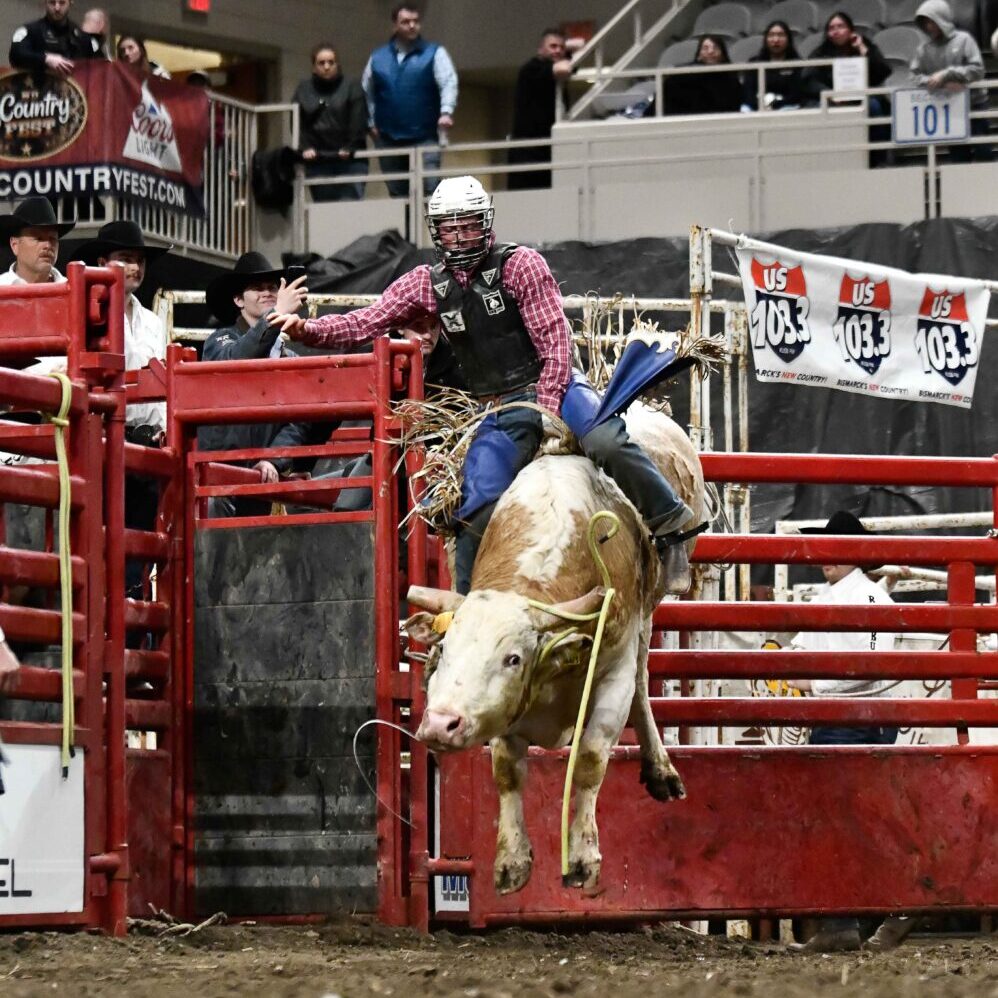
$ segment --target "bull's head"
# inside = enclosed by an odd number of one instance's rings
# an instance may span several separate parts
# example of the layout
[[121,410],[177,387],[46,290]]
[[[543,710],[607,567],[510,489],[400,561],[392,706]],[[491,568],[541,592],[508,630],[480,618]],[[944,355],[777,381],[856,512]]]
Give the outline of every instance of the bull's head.
[[[463,597],[448,591],[411,587],[408,602],[427,610],[407,620],[407,630],[411,638],[427,644],[440,643],[436,666],[428,680],[426,708],[416,737],[435,751],[450,751],[483,744],[507,732],[530,703],[533,682],[538,681],[538,659],[553,630],[566,628],[566,620],[553,612],[588,613],[598,608],[605,592],[598,588],[577,599],[542,610],[532,606],[526,598],[514,593],[484,590]],[[560,658],[577,657],[579,644],[587,639],[578,634],[553,650],[543,672],[558,668]],[[453,617],[443,635],[433,630],[432,623],[439,614],[453,611]]]

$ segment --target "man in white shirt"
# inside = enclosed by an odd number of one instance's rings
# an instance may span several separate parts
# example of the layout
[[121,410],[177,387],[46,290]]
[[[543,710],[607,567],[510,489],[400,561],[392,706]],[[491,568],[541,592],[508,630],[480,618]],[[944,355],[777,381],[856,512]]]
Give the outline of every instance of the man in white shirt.
[[[172,247],[146,245],[141,228],[134,221],[124,220],[107,223],[100,228],[97,238],[79,246],[76,257],[93,266],[121,265],[124,271],[125,296],[125,370],[136,370],[146,367],[153,358],[164,360],[167,346],[165,329],[159,317],[141,304],[136,295],[145,278],[148,264],[167,253]],[[129,404],[126,415],[126,435],[129,441],[146,445],[159,445],[166,428],[165,402]]]
[[[886,589],[871,580],[859,566],[848,565],[823,565],[822,570],[827,584],[812,602],[828,605],[881,605],[894,603]],[[894,650],[897,640],[896,633],[873,632],[800,632],[791,640],[791,648],[798,650],[852,653]],[[821,953],[858,950],[861,944],[858,919],[849,917],[829,917],[821,920],[821,927],[811,939],[794,947],[804,951]],[[839,697],[882,696],[895,684],[891,681],[850,679],[815,679],[790,681],[789,686],[819,696]],[[808,741],[814,745],[894,744],[898,734],[896,727],[836,727],[813,727]],[[843,535],[867,535],[871,534],[853,514],[839,510],[821,528],[802,528],[801,533]]]
[[[15,259],[10,268],[0,274],[0,288],[50,283],[63,283],[66,279],[55,267],[59,249],[59,239],[74,228],[75,221],[59,223],[51,202],[43,197],[31,197],[19,203],[11,214],[0,216],[0,239],[6,237]],[[58,370],[65,370],[65,357],[43,357],[26,368],[24,372],[40,376]],[[0,451],[0,464],[11,465],[31,463],[33,459]]]
[[[134,221],[122,220],[108,223],[100,228],[97,238],[79,246],[76,256],[89,265],[123,267],[125,303],[124,312],[125,370],[136,370],[146,367],[153,358],[165,360],[167,342],[165,329],[159,317],[141,304],[136,295],[146,276],[147,264],[168,253],[172,247],[147,245],[140,227]],[[154,529],[160,491],[156,481],[128,475],[125,484],[125,526],[146,531]],[[128,442],[148,446],[159,446],[164,439],[166,427],[166,402],[133,403],[127,406],[125,434]],[[127,595],[134,598],[143,598],[144,572],[138,562],[129,561],[126,565],[126,581]],[[129,634],[129,647],[135,639],[135,635]]]
[[[812,602],[829,605],[881,605],[894,603],[885,588],[874,582],[856,565],[823,565],[822,570],[827,584]],[[792,639],[791,647],[798,650],[849,652],[892,651],[898,638],[894,633],[872,632],[801,632]],[[789,685],[817,696],[879,696],[893,686],[893,682],[850,679],[797,680]],[[898,733],[896,728],[825,727],[812,729],[810,744],[893,744]],[[822,528],[802,528],[802,533],[849,535],[869,535],[870,533],[852,513],[837,511]]]
[[47,283],[61,283],[66,279],[55,267],[59,246],[59,239],[74,228],[75,221],[59,223],[50,201],[43,197],[31,197],[20,203],[10,215],[0,216],[0,237],[7,237],[15,259],[9,269],[0,275],[0,287]]

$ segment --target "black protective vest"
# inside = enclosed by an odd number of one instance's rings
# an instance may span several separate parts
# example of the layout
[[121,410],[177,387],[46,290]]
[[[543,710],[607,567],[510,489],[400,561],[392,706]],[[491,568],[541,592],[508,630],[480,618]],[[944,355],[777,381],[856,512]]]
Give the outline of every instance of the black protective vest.
[[460,371],[470,393],[476,396],[504,394],[536,383],[541,373],[541,363],[514,298],[501,286],[502,265],[517,247],[514,243],[495,245],[480,265],[465,290],[441,263],[431,268],[431,280],[444,334],[451,346]]

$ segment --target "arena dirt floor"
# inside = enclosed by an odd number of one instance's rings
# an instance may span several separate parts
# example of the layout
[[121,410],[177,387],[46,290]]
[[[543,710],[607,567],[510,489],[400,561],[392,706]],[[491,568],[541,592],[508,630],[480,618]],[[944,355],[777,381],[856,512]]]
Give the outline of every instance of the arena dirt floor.
[[844,996],[862,995],[866,998],[936,998],[998,998],[998,936],[953,938],[914,937],[893,953],[800,956],[779,945],[700,936],[674,925],[619,932],[559,933],[501,930],[478,936],[441,931],[430,936],[380,927],[363,918],[307,927],[213,926],[182,939],[135,933],[122,940],[87,934],[47,933],[0,934],[0,995],[6,998],[47,995],[209,998],[252,995],[315,998],[382,996],[480,998],[543,998],[569,996],[640,998],[674,994],[689,998]]

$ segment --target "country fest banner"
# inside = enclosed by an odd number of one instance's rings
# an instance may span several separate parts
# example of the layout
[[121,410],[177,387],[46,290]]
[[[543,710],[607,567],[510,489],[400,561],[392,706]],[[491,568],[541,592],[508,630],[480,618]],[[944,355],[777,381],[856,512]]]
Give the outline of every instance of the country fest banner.
[[933,402],[971,408],[990,294],[983,282],[946,276],[910,274],[896,269],[842,259],[801,253],[745,239],[736,250],[749,318],[749,335],[758,380],[825,387],[883,398]]
[[28,196],[107,195],[126,198],[185,214],[203,215],[203,161],[209,126],[208,100],[204,89],[155,77],[141,79],[123,64],[100,61],[77,61],[71,78],[13,70],[0,70],[0,200],[20,199]]

